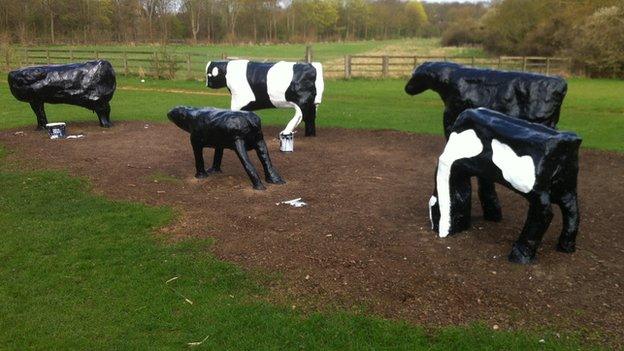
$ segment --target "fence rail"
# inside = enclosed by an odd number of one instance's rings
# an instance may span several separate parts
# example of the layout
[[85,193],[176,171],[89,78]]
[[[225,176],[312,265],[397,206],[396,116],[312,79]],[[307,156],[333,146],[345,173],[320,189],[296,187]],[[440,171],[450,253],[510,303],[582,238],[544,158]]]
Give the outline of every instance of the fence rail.
[[[160,50],[149,51],[143,50],[109,50],[22,48],[9,49],[2,53],[2,64],[8,69],[31,65],[48,64],[57,64],[96,59],[105,59],[111,62],[119,74],[171,79],[179,78],[204,80],[205,76],[205,66],[208,61],[223,59],[247,59],[265,62],[283,60],[287,61],[310,62],[314,60],[312,47],[308,46],[301,57],[250,57],[230,56],[225,53],[205,54]],[[323,62],[325,75],[329,78],[378,77],[405,77],[410,75],[414,67],[425,61],[451,61],[470,66],[553,74],[568,75],[571,71],[571,59],[562,57],[510,56],[491,57],[487,58],[471,56],[452,57],[448,56],[371,55],[345,55],[343,59],[339,59]]]

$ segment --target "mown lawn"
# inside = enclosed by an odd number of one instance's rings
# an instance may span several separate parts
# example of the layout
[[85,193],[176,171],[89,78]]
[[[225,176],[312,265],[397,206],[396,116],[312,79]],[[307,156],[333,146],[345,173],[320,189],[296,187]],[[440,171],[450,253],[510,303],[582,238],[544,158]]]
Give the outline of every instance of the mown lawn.
[[[575,338],[555,338],[553,332],[533,331],[520,332],[494,331],[486,326],[455,327],[426,332],[421,327],[367,316],[364,311],[303,314],[289,306],[277,306],[263,302],[261,296],[266,294],[258,279],[231,264],[219,261],[209,254],[209,242],[195,240],[170,244],[154,230],[164,225],[175,215],[170,209],[149,207],[131,203],[110,201],[90,193],[88,184],[63,173],[47,172],[20,173],[4,160],[0,160],[0,343],[1,350],[127,349],[158,350],[189,348],[187,343],[205,340],[197,349],[218,350],[304,349],[315,350],[371,350],[376,349],[435,350],[569,350],[581,348]],[[323,126],[387,129],[440,134],[442,102],[432,93],[412,98],[403,94],[403,80],[353,80],[349,81],[329,81],[319,120],[321,134]],[[561,128],[577,131],[585,138],[585,147],[624,151],[621,135],[624,107],[616,91],[623,91],[624,82],[575,79],[570,81],[570,91],[562,116]],[[139,120],[166,122],[165,114],[170,107],[178,104],[228,106],[229,97],[221,95],[200,95],[192,93],[226,93],[204,89],[200,82],[140,81],[133,79],[119,79],[120,87],[113,101],[113,120]],[[28,105],[14,101],[5,83],[0,85],[0,128],[34,128],[35,119]],[[59,105],[47,107],[50,121],[98,121],[93,113],[76,107]],[[285,124],[291,111],[260,111],[265,124]],[[187,92],[144,91],[126,89],[181,89]]]
[[[340,80],[327,80],[323,104],[319,108],[318,125],[349,128],[390,129],[421,133],[440,134],[443,104],[435,93],[430,92],[414,97],[406,95],[403,90],[405,80],[365,80],[355,79],[350,81]],[[583,147],[624,152],[624,141],[621,135],[624,128],[624,103],[620,95],[624,88],[624,81],[610,80],[594,80],[577,78],[569,80],[569,91],[565,101],[559,125],[560,129],[575,131],[583,137]],[[138,78],[120,78],[118,91],[113,101],[112,120],[141,120],[166,122],[166,112],[176,105],[229,107],[229,101],[226,90],[212,90],[205,88],[202,82],[153,80],[141,83]],[[25,127],[35,124],[35,118],[28,104],[17,102],[11,95],[5,82],[0,87],[0,128]],[[50,121],[67,121],[86,120],[96,122],[97,118],[89,111],[76,107],[60,105],[46,105]],[[265,110],[258,112],[266,124],[285,124],[292,115],[291,110]],[[183,92],[144,91],[144,89],[175,89]],[[214,95],[198,95],[193,92]]]

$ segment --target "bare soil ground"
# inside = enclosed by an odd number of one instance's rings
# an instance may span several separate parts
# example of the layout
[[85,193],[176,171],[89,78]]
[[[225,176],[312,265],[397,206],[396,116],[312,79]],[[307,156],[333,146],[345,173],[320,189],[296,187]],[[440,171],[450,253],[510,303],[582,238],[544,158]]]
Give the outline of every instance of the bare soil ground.
[[[274,164],[288,183],[282,186],[268,185],[268,191],[254,191],[233,151],[225,151],[222,173],[203,180],[195,180],[192,154],[187,134],[170,124],[118,123],[108,131],[91,124],[69,124],[71,133],[84,132],[85,139],[52,141],[43,133],[25,129],[0,132],[0,141],[10,152],[8,165],[25,169],[60,169],[91,179],[96,191],[110,197],[178,208],[181,218],[163,231],[175,238],[183,236],[209,236],[217,239],[213,249],[217,256],[252,269],[281,273],[284,277],[271,287],[276,299],[299,305],[365,306],[370,311],[389,318],[404,319],[429,326],[460,324],[480,321],[505,328],[544,328],[560,331],[580,331],[585,335],[599,334],[620,346],[624,340],[624,154],[583,150],[581,156],[579,192],[582,219],[576,254],[565,254],[554,251],[562,219],[556,215],[539,252],[537,264],[525,266],[508,263],[506,257],[524,222],[527,206],[523,198],[499,186],[505,219],[500,223],[483,222],[476,202],[473,206],[473,230],[440,240],[430,229],[427,204],[432,190],[435,163],[444,146],[443,138],[390,131],[320,129],[317,138],[296,137],[294,154],[279,153],[276,128],[264,128]],[[302,197],[309,206],[296,209],[276,202]],[[213,152],[206,150],[208,166]],[[256,155],[249,153],[259,167]]]

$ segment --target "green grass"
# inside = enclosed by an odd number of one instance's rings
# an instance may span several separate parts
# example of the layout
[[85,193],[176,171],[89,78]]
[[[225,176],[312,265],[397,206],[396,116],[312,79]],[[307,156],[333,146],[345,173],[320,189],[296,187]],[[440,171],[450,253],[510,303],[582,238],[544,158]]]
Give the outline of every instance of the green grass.
[[[581,348],[575,338],[555,338],[549,331],[497,332],[484,325],[443,328],[428,332],[419,326],[367,316],[364,311],[303,314],[286,306],[277,306],[262,301],[266,292],[257,279],[234,265],[217,260],[209,252],[210,241],[190,240],[172,244],[154,232],[176,216],[171,210],[124,202],[114,202],[92,195],[85,181],[54,172],[16,173],[5,167],[0,168],[0,306],[0,350],[115,349],[163,350],[188,348],[187,343],[207,339],[195,349],[217,350],[308,349],[360,350],[387,349],[426,350],[572,350]],[[326,126],[353,128],[392,129],[421,133],[441,134],[441,100],[431,91],[413,98],[403,92],[404,80],[329,80],[319,114],[320,134]],[[624,91],[623,81],[572,79],[559,127],[578,132],[584,139],[584,147],[623,151],[624,104],[618,92]],[[120,78],[118,91],[113,101],[113,120],[136,120],[167,123],[165,113],[176,104],[228,107],[230,97],[124,89],[171,89],[224,94],[228,92],[208,90],[200,82],[148,80],[141,84],[137,78]],[[314,44],[316,59],[326,61],[350,54],[382,50],[390,51],[418,45],[421,54],[435,54],[439,49],[433,41],[398,41]],[[220,45],[170,48],[216,56],[221,54],[261,57],[301,57],[305,45],[237,46]],[[0,84],[0,128],[33,128],[36,119],[28,105],[14,100],[5,82]],[[98,121],[93,113],[77,107],[62,105],[47,105],[49,121]],[[288,110],[265,110],[259,112],[265,124],[284,125],[293,113]],[[482,56],[480,49],[450,48],[444,54]],[[175,182],[180,180],[156,171],[149,179],[161,182]],[[7,152],[0,146],[0,159]],[[164,282],[174,277],[179,277],[168,285]],[[192,305],[185,302],[182,295],[193,301]],[[128,50],[145,50],[140,46]]]
[[[495,332],[484,326],[445,328],[428,335],[421,327],[345,312],[302,314],[289,308],[268,304],[257,297],[266,293],[249,276],[234,265],[218,261],[208,253],[209,241],[189,240],[174,244],[165,242],[152,231],[168,222],[174,216],[170,210],[123,202],[113,202],[90,194],[86,182],[55,172],[19,173],[0,170],[0,227],[2,231],[0,256],[0,349],[7,350],[162,350],[187,348],[187,343],[206,340],[198,349],[213,350],[268,350],[272,349],[351,350],[399,349],[412,350],[571,350],[580,347],[573,339],[558,339],[547,333]],[[164,282],[174,277],[180,277],[168,285]],[[194,303],[186,303],[183,296]]]
[[[402,91],[406,80],[363,80],[355,79],[350,81],[340,80],[327,80],[323,102],[319,109],[318,125],[349,128],[390,129],[421,133],[441,134],[443,105],[438,96],[430,91],[418,96],[408,96]],[[569,79],[569,91],[563,107],[559,128],[576,132],[584,138],[583,147],[624,152],[624,143],[620,133],[624,128],[624,106],[620,92],[624,90],[624,81],[577,79]],[[166,122],[166,112],[176,105],[229,107],[229,97],[226,90],[217,91],[204,88],[202,82],[184,81],[148,80],[141,84],[138,78],[119,78],[120,87],[134,88],[187,90],[191,92],[216,93],[226,96],[187,94],[180,93],[133,91],[119,89],[113,101],[113,120],[138,120]],[[35,125],[35,118],[28,104],[18,102],[11,96],[6,84],[0,84],[0,104],[4,107],[0,112],[0,129]],[[46,105],[50,121],[90,121],[95,123],[97,119],[91,112],[77,107],[62,105]],[[292,115],[292,110],[275,109],[259,111],[265,125],[285,125]]]

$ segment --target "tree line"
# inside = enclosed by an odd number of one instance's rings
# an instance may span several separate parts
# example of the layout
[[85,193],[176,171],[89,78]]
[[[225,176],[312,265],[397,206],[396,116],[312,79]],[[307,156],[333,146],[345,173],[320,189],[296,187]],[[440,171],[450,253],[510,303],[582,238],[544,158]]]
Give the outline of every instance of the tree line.
[[35,43],[72,43],[77,44],[115,42],[158,42],[183,41],[208,43],[217,42],[298,42],[324,40],[343,40],[380,39],[415,36],[421,34],[428,22],[427,15],[421,1],[374,0],[3,0],[0,4],[0,33],[5,41],[24,44]]
[[442,43],[446,45],[481,45],[488,53],[506,55],[533,55],[548,56],[559,55],[573,58],[576,65],[586,69],[589,76],[624,76],[624,0],[495,0],[486,8],[454,8],[447,18],[448,24],[442,31]]

